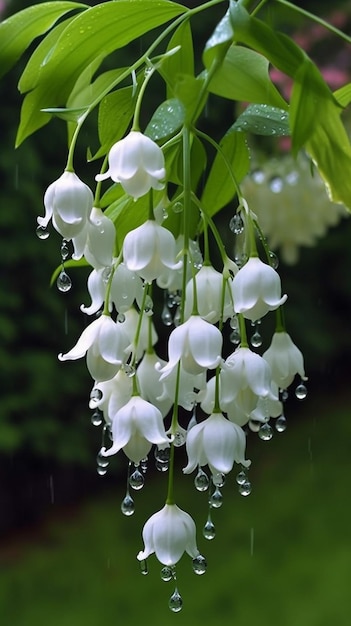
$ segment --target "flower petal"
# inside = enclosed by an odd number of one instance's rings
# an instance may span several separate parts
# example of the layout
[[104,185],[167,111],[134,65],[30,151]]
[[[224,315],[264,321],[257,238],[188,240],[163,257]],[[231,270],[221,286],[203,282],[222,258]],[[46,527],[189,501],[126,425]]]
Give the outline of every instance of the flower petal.
[[100,331],[101,325],[101,318],[98,318],[91,323],[82,333],[77,343],[68,353],[64,354],[60,353],[58,357],[60,361],[71,360],[75,360],[80,358],[84,356],[97,337]]

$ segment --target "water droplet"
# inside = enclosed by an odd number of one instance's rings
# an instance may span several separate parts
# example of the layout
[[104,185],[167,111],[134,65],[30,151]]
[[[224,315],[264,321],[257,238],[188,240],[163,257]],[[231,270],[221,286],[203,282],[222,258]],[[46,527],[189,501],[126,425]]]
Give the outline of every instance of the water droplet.
[[123,370],[128,378],[131,378],[136,375],[136,371],[134,367],[128,364],[124,364],[123,366]]
[[248,425],[251,431],[256,433],[257,432],[260,430],[262,423],[261,421],[255,420],[249,420]]
[[200,468],[194,480],[194,484],[196,488],[199,492],[203,492],[207,490],[210,482],[208,477],[206,473]]
[[50,232],[47,227],[43,226],[38,226],[36,229],[36,234],[39,239],[44,240],[45,240],[50,236]]
[[205,557],[203,555],[199,554],[198,556],[194,558],[192,562],[192,566],[194,573],[198,575],[202,575],[206,572],[207,566],[207,561]]
[[144,486],[144,482],[145,482],[143,474],[140,472],[138,468],[136,468],[129,478],[129,483],[131,487],[135,490],[139,490]]
[[94,411],[91,416],[91,423],[92,425],[97,427],[101,426],[101,425],[103,421],[103,415],[101,411],[97,409],[97,410]]
[[152,316],[153,314],[153,303],[152,299],[148,294],[145,299],[144,311],[147,316]]
[[122,323],[126,322],[125,321],[125,315],[122,313],[118,313],[117,318],[116,317],[117,321],[117,322]]
[[242,470],[237,474],[236,479],[236,481],[238,485],[243,485],[247,480],[247,476],[245,471],[243,470]]
[[186,438],[186,433],[179,430],[175,432],[174,437],[173,443],[175,447],[180,447],[185,444]]
[[211,540],[215,538],[216,530],[215,532],[215,527],[211,519],[208,519],[203,529],[203,535],[207,540]]
[[70,290],[72,286],[72,282],[70,278],[64,269],[62,269],[57,279],[56,283],[58,290],[62,292],[66,292]]
[[283,179],[279,176],[274,176],[270,179],[269,184],[269,186],[272,192],[278,194],[276,193],[280,193],[283,189],[284,183],[283,184]]
[[163,581],[167,582],[171,581],[174,577],[174,570],[172,567],[164,566],[161,570],[160,574]]
[[273,435],[273,430],[269,424],[265,423],[260,426],[258,433],[259,437],[264,441],[268,441],[272,439]]
[[222,506],[223,502],[223,497],[221,492],[217,486],[215,490],[212,494],[209,499],[209,503],[210,507],[215,508],[219,508]]
[[110,266],[106,267],[105,267],[102,273],[102,281],[106,284],[108,283],[112,275],[112,267],[108,267]]
[[176,327],[180,325],[181,321],[181,309],[179,305],[176,310],[176,312],[174,316],[173,322]]
[[140,563],[140,568],[141,572],[143,575],[147,575],[148,573],[147,561],[145,560],[141,560]]
[[307,396],[307,390],[306,386],[302,383],[301,383],[296,387],[295,391],[295,395],[297,399],[302,400],[306,398]]
[[231,219],[229,223],[229,228],[235,235],[239,235],[243,233],[244,229],[244,223],[241,216],[239,214],[235,214]]
[[241,339],[240,333],[238,329],[236,329],[232,331],[230,335],[230,342],[236,345],[240,343]]
[[107,468],[102,467],[98,465],[97,468],[97,472],[99,476],[103,476],[106,475],[107,471]]
[[162,448],[160,448],[160,450],[157,446],[155,449],[154,456],[155,454],[155,459],[161,463],[163,463],[168,464],[170,457],[170,447]]
[[239,322],[237,316],[233,316],[230,320],[230,328],[234,330],[238,330],[239,326]]
[[105,468],[109,465],[109,461],[108,458],[103,455],[100,450],[98,454],[96,459],[97,461],[97,465],[103,468]]
[[148,457],[144,457],[140,462],[140,467],[141,471],[145,474],[147,470],[148,464]]
[[252,486],[249,480],[246,480],[244,483],[239,485],[239,492],[242,496],[246,497],[251,494],[252,488]]
[[284,402],[288,399],[289,395],[288,391],[286,389],[282,389],[284,390],[281,390],[281,400]]
[[172,209],[175,214],[178,214],[182,212],[183,210],[183,203],[179,201],[177,201],[172,205]]
[[169,607],[172,612],[178,612],[182,609],[183,603],[182,598],[179,593],[177,587],[169,599]]
[[61,255],[62,261],[65,261],[68,257],[70,252],[69,251],[68,243],[67,240],[63,239],[61,246]]
[[95,401],[99,401],[102,399],[103,395],[102,391],[98,388],[94,387],[91,392],[90,395],[90,400]]
[[280,433],[285,431],[287,427],[287,421],[285,416],[283,415],[282,415],[276,419],[275,424],[276,431]]
[[172,314],[171,313],[167,305],[164,305],[161,316],[162,321],[165,326],[171,326],[173,322]]
[[276,270],[278,268],[279,264],[279,259],[277,255],[272,251],[270,251],[269,254],[269,258],[271,267]]
[[256,330],[254,334],[252,336],[250,340],[252,347],[257,348],[261,346],[262,344],[262,338],[258,330]]
[[121,511],[125,516],[129,516],[133,515],[135,511],[135,507],[133,498],[128,494],[127,494],[123,500],[121,504]]
[[165,472],[168,471],[169,467],[169,464],[158,460],[156,460],[155,465],[156,469],[161,472]]

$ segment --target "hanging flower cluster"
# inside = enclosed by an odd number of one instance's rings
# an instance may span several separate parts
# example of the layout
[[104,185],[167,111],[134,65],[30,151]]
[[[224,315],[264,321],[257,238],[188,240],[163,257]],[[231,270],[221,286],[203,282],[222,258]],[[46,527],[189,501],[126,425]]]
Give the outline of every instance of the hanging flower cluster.
[[[290,220],[288,228],[282,217],[291,211],[286,200],[281,201],[281,180],[270,178],[269,188],[280,203],[274,218],[256,170],[255,196],[251,192],[253,176],[241,185],[251,166],[246,132],[275,136],[291,134],[295,153],[303,148],[320,171],[332,200],[351,205],[350,181],[345,174],[351,164],[351,148],[340,118],[340,109],[348,103],[349,88],[332,95],[317,68],[297,45],[259,18],[260,4],[251,15],[249,0],[232,1],[208,40],[202,55],[203,69],[197,77],[190,18],[223,1],[212,0],[192,9],[168,0],[142,0],[147,20],[140,19],[140,0],[89,6],[54,2],[59,22],[57,36],[43,41],[23,74],[19,85],[26,94],[18,135],[18,143],[56,114],[68,122],[69,151],[65,170],[44,194],[45,217],[38,217],[37,236],[47,240],[49,224],[63,237],[56,286],[63,293],[73,285],[67,269],[87,263],[91,268],[87,283],[90,302],[80,305],[89,320],[73,348],[58,355],[61,361],[85,358],[92,381],[89,403],[93,425],[102,428],[102,443],[97,456],[97,474],[105,476],[115,453],[127,457],[127,489],[120,508],[127,517],[135,512],[134,494],[144,486],[149,462],[167,477],[164,501],[142,528],[143,545],[137,556],[144,574],[148,573],[147,560],[153,553],[161,564],[161,578],[176,585],[168,604],[175,613],[183,607],[176,574],[177,563],[186,552],[197,575],[205,574],[207,563],[197,546],[196,522],[175,500],[174,481],[193,473],[195,489],[207,494],[208,512],[201,535],[211,541],[217,533],[212,517],[223,501],[222,488],[233,469],[239,494],[245,497],[252,492],[246,448],[251,435],[266,441],[285,429],[284,400],[297,377],[296,395],[301,401],[306,395],[304,359],[285,328],[283,309],[287,301],[277,269],[277,258],[268,245],[282,244],[285,257],[300,241]],[[93,191],[79,178],[74,169],[75,148],[84,123],[96,106],[100,147],[90,160],[104,159]],[[219,144],[197,125],[210,94],[249,104],[237,121],[226,130]],[[29,35],[22,25],[28,22],[34,38],[44,33],[44,20],[37,26],[37,5],[23,15],[0,24],[0,39],[10,51],[25,49]],[[130,67],[98,72],[104,57],[158,27],[164,27],[147,50]],[[140,110],[154,75],[165,82],[165,96],[141,133]],[[234,214],[229,224],[234,239],[231,254],[227,253],[213,215],[232,203]],[[270,63],[297,83],[290,106],[278,92],[267,71]],[[304,204],[304,228],[297,224],[298,235],[306,231],[306,215],[311,216],[311,236],[331,220],[311,211],[302,198],[293,205]],[[262,319],[273,313],[277,322],[270,346],[260,353]],[[296,166],[285,161],[284,185],[296,188],[301,178],[305,194],[306,168],[296,176]],[[182,471],[177,472],[177,449],[183,446],[187,457]],[[51,2],[39,5],[52,28]],[[8,68],[15,60],[0,52],[0,67]],[[79,13],[65,22],[65,13],[73,10]],[[163,54],[158,52],[165,41],[167,46]],[[296,121],[303,120],[302,131]]]

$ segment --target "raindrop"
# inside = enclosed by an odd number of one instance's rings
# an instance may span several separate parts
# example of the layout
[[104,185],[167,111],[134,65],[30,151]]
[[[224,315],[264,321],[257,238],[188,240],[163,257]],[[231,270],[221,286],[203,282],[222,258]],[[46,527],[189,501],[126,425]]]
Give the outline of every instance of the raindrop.
[[295,391],[295,395],[297,399],[302,400],[306,398],[307,394],[307,390],[306,386],[302,383],[301,383],[296,387]]
[[209,486],[209,479],[206,473],[200,468],[194,480],[194,484],[196,488],[199,492],[203,492],[207,490]]
[[130,475],[129,479],[129,483],[131,487],[135,490],[140,490],[144,486],[144,482],[145,482],[143,474],[140,472],[138,468],[136,468],[134,472]]
[[220,488],[224,486],[225,482],[225,475],[221,473],[217,473],[212,475],[212,481],[215,486]]
[[91,416],[91,423],[92,425],[97,427],[101,426],[101,425],[103,421],[103,416],[101,411],[97,409],[97,410],[94,411]]
[[253,432],[257,432],[260,430],[262,423],[261,421],[255,420],[249,420],[248,425],[251,431]]
[[118,313],[117,318],[116,317],[117,321],[117,322],[122,323],[126,322],[125,321],[125,315],[122,313]]
[[258,432],[259,437],[264,441],[268,441],[272,439],[273,435],[273,431],[271,427],[268,423],[263,423]]
[[102,391],[99,389],[95,387],[94,387],[91,392],[90,395],[90,400],[95,401],[99,401],[102,399],[103,395]]
[[192,562],[192,566],[194,573],[198,575],[202,575],[206,572],[207,566],[207,561],[205,557],[203,555],[199,554],[198,556],[194,558]]
[[236,481],[238,485],[243,485],[247,480],[247,476],[245,471],[243,470],[239,472],[236,477]]
[[240,343],[241,339],[240,333],[238,329],[236,329],[232,331],[229,338],[230,338],[230,342],[236,345]]
[[174,437],[173,443],[175,447],[180,447],[185,444],[186,438],[186,433],[179,430],[175,432]]
[[246,480],[244,483],[239,485],[239,494],[245,497],[251,494],[252,488],[252,486],[249,480]]
[[211,540],[215,538],[216,530],[215,532],[215,527],[210,517],[209,517],[203,529],[203,535],[207,540]]
[[133,497],[128,494],[123,499],[121,503],[121,510],[123,514],[127,517],[130,517],[134,512],[135,510]]
[[145,299],[144,311],[147,316],[152,316],[153,314],[153,303],[152,299],[148,294]]
[[179,593],[177,588],[175,588],[175,590],[171,596],[169,600],[169,607],[172,612],[178,612],[182,609],[183,603],[181,595]]
[[262,344],[262,338],[258,330],[256,330],[254,334],[252,336],[250,340],[252,347],[257,348],[261,346]]
[[237,330],[239,327],[239,322],[237,317],[236,315],[231,318],[229,324],[230,322],[230,328],[234,330]]
[[140,566],[141,572],[143,575],[147,575],[148,573],[147,561],[145,560],[141,560],[140,562]]
[[286,389],[282,389],[284,390],[281,390],[281,400],[284,402],[288,399],[289,395],[288,391]]
[[158,471],[163,472],[164,472],[168,471],[169,467],[169,464],[164,462],[162,462],[158,460],[156,460],[155,466]]
[[173,321],[175,326],[179,326],[181,322],[181,310],[180,306],[178,306],[175,314],[174,317]]
[[97,465],[103,468],[106,468],[109,464],[109,460],[102,454],[101,449],[98,454],[96,459],[97,461]]
[[102,273],[102,281],[106,284],[108,283],[111,277],[112,273],[112,267],[108,266],[109,267],[105,267]]
[[269,259],[271,267],[276,270],[277,269],[279,265],[279,261],[278,257],[273,251],[269,251]]
[[148,457],[144,457],[140,462],[140,467],[141,471],[145,474],[147,470],[148,464]]
[[126,375],[129,378],[133,378],[131,377],[135,376],[136,371],[134,367],[128,364],[124,364],[123,366],[123,370]]
[[56,283],[58,290],[62,292],[66,292],[70,290],[72,286],[72,282],[70,278],[64,269],[62,269],[57,279]]
[[209,503],[210,507],[215,508],[219,508],[222,506],[223,502],[223,497],[221,492],[217,486],[215,490],[213,493],[210,497],[209,499]]
[[269,184],[269,186],[272,192],[278,194],[276,193],[280,193],[283,189],[284,184],[282,178],[279,176],[274,176],[270,179]]
[[170,455],[170,448],[168,447],[164,448],[160,448],[156,447],[154,453],[156,460],[162,463],[166,463],[166,465],[169,461]]
[[99,476],[103,476],[106,475],[107,471],[107,468],[101,467],[99,464],[97,467],[97,472]]
[[45,240],[50,236],[50,232],[47,227],[43,226],[38,226],[36,229],[36,234],[39,239],[44,240]]
[[173,322],[172,314],[171,313],[167,305],[165,304],[162,311],[161,317],[162,321],[165,326],[171,326]]
[[161,578],[164,582],[168,582],[172,580],[174,577],[174,571],[172,567],[164,566],[161,570],[160,574]]
[[231,219],[229,223],[229,227],[232,232],[236,235],[239,235],[243,233],[244,229],[244,223],[241,216],[239,214],[235,214]]
[[178,214],[182,212],[183,210],[183,206],[182,202],[178,201],[172,205],[172,209],[175,214]]
[[61,255],[62,261],[64,261],[68,258],[69,254],[69,249],[67,240],[63,239],[61,246]]
[[276,419],[275,424],[276,431],[280,433],[285,431],[287,427],[287,421],[285,416],[283,415],[282,415]]

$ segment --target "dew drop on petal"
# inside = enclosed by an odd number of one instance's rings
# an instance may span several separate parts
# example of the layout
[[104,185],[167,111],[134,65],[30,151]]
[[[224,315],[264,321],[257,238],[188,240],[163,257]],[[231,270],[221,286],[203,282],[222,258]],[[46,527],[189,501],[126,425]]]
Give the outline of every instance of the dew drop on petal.
[[209,479],[206,473],[200,468],[194,480],[194,484],[196,488],[199,492],[203,492],[207,490],[209,486]]
[[223,497],[221,492],[219,488],[217,486],[215,490],[212,494],[209,499],[209,504],[211,508],[219,508],[222,506],[223,502]]
[[162,321],[165,326],[171,326],[173,322],[172,314],[171,313],[167,305],[164,305],[161,315],[161,317]]
[[251,494],[252,488],[251,482],[248,480],[247,479],[244,483],[239,485],[239,492],[242,496],[246,497]]
[[108,266],[109,267],[105,267],[102,273],[102,281],[106,284],[108,283],[111,277],[112,273],[112,268]]
[[179,593],[177,587],[169,599],[169,607],[172,612],[178,612],[182,609],[183,603],[181,595]]
[[234,344],[239,344],[241,340],[241,338],[240,333],[238,329],[235,329],[231,332],[230,337],[230,342]]
[[134,472],[130,475],[129,480],[129,485],[135,490],[141,490],[144,485],[145,480],[143,475],[139,470],[137,467]]
[[207,561],[205,557],[200,554],[192,560],[192,566],[194,573],[198,575],[202,575],[206,572],[207,566]]
[[97,465],[103,468],[105,468],[109,465],[109,461],[106,457],[102,455],[101,451],[100,451],[97,456],[96,461],[97,459]]
[[62,269],[57,279],[56,283],[58,290],[62,292],[66,292],[70,290],[72,286],[72,282],[70,278],[64,269]]
[[172,567],[164,566],[161,570],[160,574],[161,578],[164,582],[167,582],[171,581],[174,577],[174,572]]
[[236,213],[231,219],[229,223],[229,227],[232,232],[236,235],[242,234],[244,230],[244,224],[242,219],[240,215]]
[[186,439],[186,435],[181,431],[176,431],[174,435],[174,438],[173,443],[175,447],[180,447],[185,444]]
[[287,421],[285,416],[283,415],[282,415],[276,419],[275,424],[276,431],[280,433],[285,431],[287,427]]
[[281,398],[282,402],[284,402],[288,399],[289,395],[288,391],[286,390],[288,389],[285,389],[281,390]]
[[277,255],[272,251],[270,251],[269,254],[270,264],[272,268],[276,270],[278,268],[279,264],[279,260]]
[[296,387],[295,391],[295,395],[297,399],[302,400],[306,398],[307,396],[307,390],[306,386],[302,383],[301,383]]
[[257,348],[261,346],[262,344],[262,338],[258,330],[256,330],[254,334],[252,336],[250,340],[252,347]]
[[92,425],[97,427],[101,426],[101,425],[103,421],[103,416],[101,411],[100,410],[96,410],[92,413],[91,418],[91,423]]
[[168,471],[169,467],[169,466],[168,462],[164,462],[157,460],[156,461],[155,466],[157,470],[161,472],[165,472]]
[[148,573],[147,561],[146,560],[142,560],[141,562],[140,560],[140,568],[141,572],[143,575],[147,575]]
[[164,463],[168,463],[170,458],[170,449],[169,447],[165,448],[157,448],[156,446],[154,454],[156,460],[157,460]]
[[118,313],[117,318],[116,317],[117,321],[117,322],[122,323],[126,322],[125,321],[125,315],[122,313]]
[[63,239],[61,246],[61,249],[60,249],[62,261],[64,261],[68,258],[69,254],[69,249],[67,240]]
[[236,481],[238,485],[243,485],[247,480],[247,476],[245,471],[243,470],[239,472],[236,477]]
[[94,401],[98,401],[102,399],[103,395],[103,394],[101,390],[95,387],[94,387],[91,392],[90,395],[90,400]]
[[141,471],[145,474],[147,470],[148,464],[148,457],[144,457],[140,462],[140,467]]
[[38,226],[36,229],[36,234],[38,238],[42,240],[46,240],[50,235],[50,232],[47,227],[42,226]]
[[273,430],[269,424],[267,423],[263,423],[259,429],[258,434],[260,438],[264,441],[268,441],[272,439],[273,435]]
[[215,527],[213,523],[209,517],[203,528],[203,535],[207,540],[211,540],[214,539],[216,534]]
[[128,517],[134,514],[135,510],[135,507],[133,498],[128,494],[127,494],[123,500],[121,504],[121,511],[124,515]]
[[220,488],[224,486],[225,482],[225,475],[221,473],[217,473],[212,475],[212,481],[215,486]]
[[182,212],[183,210],[183,203],[179,201],[177,201],[172,205],[172,209],[175,214],[178,214]]
[[136,371],[134,367],[128,364],[124,364],[123,366],[123,370],[128,378],[131,378],[136,375]]

